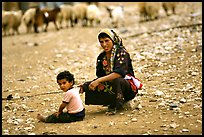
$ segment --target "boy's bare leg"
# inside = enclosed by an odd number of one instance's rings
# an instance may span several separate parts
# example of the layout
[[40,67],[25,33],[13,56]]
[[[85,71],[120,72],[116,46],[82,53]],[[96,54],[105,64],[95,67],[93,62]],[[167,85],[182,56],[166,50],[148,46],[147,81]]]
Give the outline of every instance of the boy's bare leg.
[[45,116],[44,118],[41,114],[37,114],[37,119],[43,122],[45,122]]

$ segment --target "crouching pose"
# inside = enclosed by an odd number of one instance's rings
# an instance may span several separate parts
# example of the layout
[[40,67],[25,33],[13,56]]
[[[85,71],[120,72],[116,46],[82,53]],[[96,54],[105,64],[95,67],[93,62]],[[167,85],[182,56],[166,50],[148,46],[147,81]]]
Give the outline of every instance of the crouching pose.
[[115,114],[116,110],[119,110],[123,108],[123,104],[127,101],[133,99],[142,85],[139,80],[134,77],[134,73],[131,60],[129,54],[123,45],[122,40],[113,30],[107,29],[102,29],[98,35],[98,39],[101,46],[103,50],[99,55],[97,59],[96,70],[96,74],[98,78],[97,78],[92,81],[85,82],[81,87],[80,92],[81,93],[85,92],[85,105],[103,105],[108,106],[109,113]]
[[[75,90],[77,89],[73,87],[74,83],[74,76],[68,71],[63,71],[57,75],[57,82],[60,88],[65,94],[62,102],[59,108],[58,112],[55,113],[46,117],[45,117],[40,114],[37,115],[37,119],[43,122],[50,123],[68,123],[72,122],[79,121],[83,120],[85,116],[85,109],[83,105],[82,101],[79,94],[79,90]],[[63,112],[64,107],[65,108],[67,109],[67,112]]]

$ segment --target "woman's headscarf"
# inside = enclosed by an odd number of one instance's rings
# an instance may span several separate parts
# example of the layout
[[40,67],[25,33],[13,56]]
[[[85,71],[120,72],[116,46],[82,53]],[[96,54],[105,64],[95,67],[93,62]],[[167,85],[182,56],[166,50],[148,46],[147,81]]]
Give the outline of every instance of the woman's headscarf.
[[118,36],[114,30],[110,29],[109,29],[105,28],[107,29],[102,29],[98,34],[98,38],[99,40],[99,35],[102,33],[104,33],[108,35],[114,43],[114,45],[121,46],[123,46],[122,39]]
[[125,49],[124,45],[123,47],[122,39],[115,33],[116,32],[111,29],[109,29],[105,28],[107,29],[103,29],[99,32],[98,37],[99,40],[99,35],[102,33],[104,33],[108,35],[113,42],[114,46],[113,44],[113,48],[111,52],[111,70],[113,71],[114,64],[114,60],[117,53],[118,48],[123,48]]

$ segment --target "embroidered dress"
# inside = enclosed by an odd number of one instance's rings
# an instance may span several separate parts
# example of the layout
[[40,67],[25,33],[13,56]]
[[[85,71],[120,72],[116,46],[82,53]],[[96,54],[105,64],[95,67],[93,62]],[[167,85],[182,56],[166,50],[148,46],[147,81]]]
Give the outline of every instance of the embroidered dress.
[[[90,104],[95,105],[112,105],[117,107],[117,104],[130,100],[134,98],[137,92],[137,88],[134,92],[131,85],[128,81],[128,80],[124,79],[126,75],[129,75],[134,77],[134,73],[132,65],[132,61],[129,54],[125,48],[122,43],[122,39],[115,34],[108,30],[105,30],[101,33],[105,33],[109,35],[110,37],[114,42],[113,49],[112,47],[111,54],[111,58],[107,58],[106,53],[105,51],[101,52],[97,58],[96,67],[96,76],[99,78],[107,75],[114,72],[119,74],[123,77],[114,79],[114,80],[101,83],[99,85],[95,90],[96,91],[90,91],[88,87],[89,85],[92,81],[85,82],[83,85],[83,88],[85,92],[85,104],[88,105]],[[117,36],[116,38],[113,36]]]
[[[121,85],[115,81],[109,82],[104,82],[99,85],[96,89],[95,91],[89,91],[88,86],[91,82],[92,81],[84,83],[85,99],[85,103],[86,105],[90,104],[95,105],[107,105],[114,104],[117,97],[116,93],[121,94],[122,94],[119,100],[123,101],[122,97],[124,97],[126,102],[127,101],[135,97],[135,93],[133,92],[129,83],[124,80],[125,75],[130,73],[133,77],[134,75],[133,68],[131,62],[130,56],[128,52],[122,47],[118,47],[117,52],[115,49],[111,56],[111,59],[107,59],[106,54],[105,52],[100,53],[97,59],[96,70],[96,74],[98,78],[105,76],[113,72],[115,72],[119,74],[123,77],[120,81],[122,81],[124,89],[116,88],[116,87]],[[115,92],[116,89],[120,89],[116,91]],[[115,87],[112,86],[115,85]],[[125,92],[128,91],[130,92]]]

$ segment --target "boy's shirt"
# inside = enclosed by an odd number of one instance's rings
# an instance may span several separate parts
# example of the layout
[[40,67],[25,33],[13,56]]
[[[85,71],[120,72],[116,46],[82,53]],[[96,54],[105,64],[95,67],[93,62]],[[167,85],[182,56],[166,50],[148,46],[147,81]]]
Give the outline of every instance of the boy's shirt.
[[64,99],[63,97],[63,102],[67,102],[68,103],[66,107],[66,108],[68,112],[68,113],[72,114],[73,113],[77,113],[83,110],[84,108],[83,103],[79,94],[79,89],[77,88],[73,88],[69,90],[65,93]]

